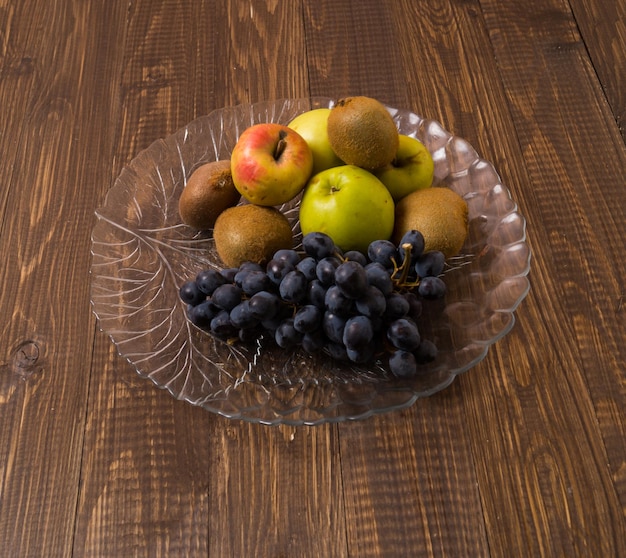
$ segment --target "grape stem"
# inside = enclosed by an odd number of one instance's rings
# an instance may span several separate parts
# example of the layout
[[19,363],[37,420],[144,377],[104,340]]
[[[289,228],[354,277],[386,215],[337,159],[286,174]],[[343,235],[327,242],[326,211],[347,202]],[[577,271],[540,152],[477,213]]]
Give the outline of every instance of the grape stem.
[[393,259],[394,269],[391,278],[395,286],[399,288],[406,287],[412,288],[419,285],[419,281],[413,282],[407,282],[407,278],[410,270],[411,262],[411,255],[412,247],[408,242],[401,245],[401,249],[403,250],[404,254],[402,265],[399,268]]

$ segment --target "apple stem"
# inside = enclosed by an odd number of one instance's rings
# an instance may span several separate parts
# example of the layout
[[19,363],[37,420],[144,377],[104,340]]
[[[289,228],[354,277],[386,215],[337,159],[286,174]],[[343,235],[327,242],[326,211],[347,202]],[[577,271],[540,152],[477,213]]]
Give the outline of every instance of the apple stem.
[[276,145],[274,152],[274,160],[278,160],[284,152],[287,146],[287,143],[285,139],[287,133],[281,130],[279,133],[279,139]]

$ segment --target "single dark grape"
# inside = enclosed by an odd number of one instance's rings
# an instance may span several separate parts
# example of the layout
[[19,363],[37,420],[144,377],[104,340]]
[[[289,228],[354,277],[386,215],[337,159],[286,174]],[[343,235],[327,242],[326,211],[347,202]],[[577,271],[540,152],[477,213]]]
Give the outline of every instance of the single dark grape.
[[280,249],[274,253],[272,260],[273,259],[280,261],[286,261],[290,263],[295,267],[300,262],[301,258],[297,251],[292,249]]
[[329,256],[318,261],[316,271],[316,275],[318,279],[326,288],[334,283],[335,272],[341,263],[339,259],[333,256]]
[[368,259],[366,255],[361,252],[357,250],[351,250],[344,253],[343,256],[344,260],[357,262],[363,267],[367,265]]
[[246,329],[254,327],[258,325],[260,321],[258,317],[254,316],[249,306],[249,300],[243,300],[242,302],[233,308],[230,312],[231,323],[238,329]]
[[356,316],[348,319],[345,324],[343,331],[342,342],[348,349],[357,350],[371,344],[374,333],[370,319],[365,316]]
[[303,273],[297,270],[293,270],[286,274],[279,286],[280,297],[285,301],[292,303],[297,303],[305,298],[307,294],[307,290],[308,282]]
[[408,292],[402,294],[409,304],[409,310],[406,316],[410,318],[414,321],[417,322],[422,313],[423,308],[422,306],[422,302],[417,295],[413,292]]
[[440,251],[433,250],[423,253],[417,260],[415,264],[415,270],[418,276],[422,278],[430,276],[439,276],[443,273],[445,262],[445,255]]
[[419,295],[426,299],[440,299],[444,297],[446,292],[446,284],[440,277],[428,276],[421,279],[418,288]]
[[395,292],[386,297],[386,308],[382,318],[388,321],[393,321],[397,319],[402,318],[408,315],[410,308],[409,302],[405,296]]
[[254,271],[248,271],[242,280],[241,287],[244,293],[249,296],[252,296],[257,293],[263,291],[267,291],[271,289],[273,284],[271,280],[264,271],[258,270]]
[[307,255],[314,257],[318,261],[335,254],[336,250],[334,242],[330,236],[320,232],[311,232],[304,236],[302,242],[302,246]]
[[307,298],[308,302],[320,308],[325,308],[325,298],[327,289],[318,279],[314,279],[309,283],[308,287]]
[[250,272],[250,270],[244,268],[240,268],[238,272],[235,275],[233,279],[233,283],[241,289],[242,285],[244,279]]
[[211,332],[217,336],[223,338],[233,337],[238,334],[238,330],[231,322],[229,312],[225,310],[222,310],[211,320],[210,327]]
[[343,332],[346,322],[345,318],[328,311],[324,313],[322,321],[322,328],[328,339],[333,342],[341,344],[343,343]]
[[211,295],[216,288],[227,282],[226,279],[222,273],[215,269],[206,269],[198,273],[196,277],[196,283],[199,289],[206,295]]
[[311,354],[317,352],[321,350],[326,346],[327,340],[325,336],[322,331],[318,329],[313,331],[304,333],[301,342],[302,348],[307,352]]
[[420,335],[416,324],[411,320],[405,318],[401,318],[389,324],[387,331],[387,337],[394,347],[407,351],[414,351],[420,345]]
[[221,269],[220,273],[224,278],[227,283],[231,283],[234,282],[234,278],[235,276],[239,270],[239,268],[227,268],[222,270]]
[[242,290],[234,284],[224,284],[217,288],[214,292],[211,298],[212,301],[215,305],[224,310],[229,311],[242,301]]
[[429,340],[423,339],[418,347],[413,353],[418,364],[425,364],[431,362],[435,360],[438,354],[438,350],[435,344]]
[[380,240],[376,240],[370,243],[368,247],[367,254],[371,262],[376,262],[381,264],[386,268],[393,268],[395,260],[396,264],[398,260],[398,251],[396,245],[392,242],[388,240]]
[[200,290],[196,282],[190,280],[183,283],[179,290],[179,294],[182,301],[190,305],[194,306],[200,303],[206,299],[206,295]]
[[359,263],[355,261],[346,261],[339,265],[335,271],[335,284],[345,296],[352,299],[356,299],[365,295],[368,285],[368,278],[364,267]]
[[399,350],[392,353],[389,359],[389,370],[397,377],[403,379],[409,379],[414,377],[417,372],[417,367],[415,357],[410,351]]
[[373,345],[366,345],[361,347],[355,348],[346,348],[346,353],[349,360],[355,363],[362,364],[367,363],[373,360],[374,356],[374,349]]
[[274,334],[276,343],[282,348],[289,348],[297,345],[301,342],[303,335],[294,328],[293,319],[289,318],[286,319],[279,325]]
[[326,309],[333,313],[343,316],[349,315],[353,305],[353,300],[345,296],[341,289],[336,285],[331,285],[326,292],[324,303]]
[[259,264],[255,262],[247,261],[249,262],[244,262],[240,265],[239,270],[234,276],[233,281],[235,284],[241,288],[244,280],[250,273],[257,272],[265,272],[264,268]]
[[188,318],[193,324],[201,328],[205,329],[209,327],[211,321],[220,310],[209,300],[206,300],[197,305],[188,307]]
[[263,266],[260,264],[256,262],[252,261],[246,261],[240,264],[239,270],[258,271],[263,271]]
[[425,241],[422,233],[416,230],[410,230],[405,232],[398,246],[399,260],[400,263],[404,262],[405,253],[405,245],[409,245],[410,249],[409,251],[411,258],[410,262],[413,264],[417,261],[418,257],[422,255],[425,245]]
[[300,261],[296,266],[296,269],[300,271],[304,274],[308,281],[316,280],[316,274],[317,260],[310,256],[307,256]]
[[323,313],[322,313],[321,309],[314,305],[305,305],[298,309],[293,318],[294,326],[296,330],[302,333],[307,333],[316,330],[320,327]]
[[265,291],[261,291],[254,294],[249,300],[249,306],[251,314],[256,318],[264,320],[273,318],[278,313],[281,303],[279,298],[276,294]]
[[287,274],[292,271],[295,270],[295,266],[290,262],[286,260],[279,260],[271,259],[268,263],[266,267],[266,272],[271,281],[275,284],[278,285]]
[[366,273],[369,284],[376,287],[387,297],[392,292],[394,288],[390,273],[380,262],[371,262],[364,268]]
[[382,292],[376,287],[370,285],[367,290],[364,296],[356,300],[356,307],[359,312],[365,316],[371,317],[378,316],[382,316],[386,308],[386,299]]
[[390,295],[393,290],[393,283],[390,272],[387,268],[380,263],[376,262],[370,262],[365,267],[365,273],[367,276],[367,280],[369,284],[377,288],[386,296]]

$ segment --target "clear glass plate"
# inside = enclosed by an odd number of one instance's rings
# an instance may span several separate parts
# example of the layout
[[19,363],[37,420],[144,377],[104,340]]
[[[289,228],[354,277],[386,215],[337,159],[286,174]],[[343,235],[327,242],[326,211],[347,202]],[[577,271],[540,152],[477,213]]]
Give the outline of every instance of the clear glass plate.
[[[445,275],[448,290],[445,300],[427,305],[420,326],[422,336],[435,342],[439,349],[439,358],[422,369],[418,378],[410,381],[395,380],[380,365],[366,368],[337,363],[329,358],[260,345],[250,348],[224,343],[191,325],[178,295],[179,286],[202,269],[220,266],[210,232],[198,233],[179,222],[178,199],[192,171],[202,163],[228,158],[242,130],[261,121],[286,123],[305,110],[333,105],[329,98],[272,101],[221,109],[197,119],[164,140],[159,140],[138,155],[122,172],[107,195],[104,205],[96,211],[97,221],[92,233],[91,301],[100,326],[136,371],[176,397],[224,416],[268,424],[312,424],[360,418],[405,407],[448,386],[457,375],[470,369],[484,358],[490,345],[509,332],[514,323],[514,311],[529,291],[530,250],[526,242],[525,220],[491,164],[480,158],[469,143],[448,133],[440,124],[405,110],[388,108],[401,133],[417,137],[428,147],[435,161],[435,182],[452,189],[464,197],[469,207],[470,233],[461,254],[453,259]],[[281,208],[291,221],[298,239],[297,200]]]

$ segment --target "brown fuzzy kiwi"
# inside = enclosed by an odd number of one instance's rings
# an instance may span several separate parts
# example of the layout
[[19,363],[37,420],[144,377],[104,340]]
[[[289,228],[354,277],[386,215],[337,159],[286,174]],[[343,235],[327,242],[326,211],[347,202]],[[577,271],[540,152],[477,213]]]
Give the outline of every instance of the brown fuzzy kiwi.
[[361,96],[353,96],[339,100],[331,110],[327,124],[328,141],[338,157],[347,163],[361,167],[368,170],[375,170],[388,164],[395,158],[399,142],[399,136],[397,128],[391,116],[383,104],[373,98]]
[[217,253],[226,267],[239,267],[243,262],[248,261],[265,264],[278,249],[293,248],[293,239],[292,230],[288,220],[277,208],[260,206],[252,204],[244,204],[226,209],[216,220],[213,232]]
[[195,229],[204,230],[211,228],[222,211],[237,204],[241,197],[234,185],[232,180],[230,160],[221,160],[204,164],[196,169],[191,175],[179,199],[179,214],[184,223]]
[[455,192],[445,187],[432,187],[421,190],[417,190],[403,198],[396,204],[394,232],[391,239],[398,244],[407,230],[418,230],[423,234],[425,241],[425,250],[440,250],[448,257],[454,256],[461,250],[468,233],[468,206],[464,199]]

